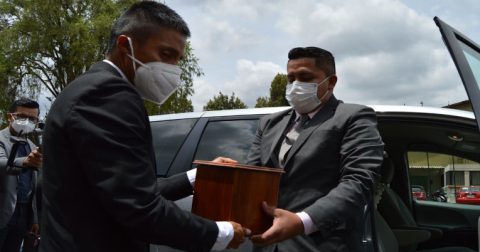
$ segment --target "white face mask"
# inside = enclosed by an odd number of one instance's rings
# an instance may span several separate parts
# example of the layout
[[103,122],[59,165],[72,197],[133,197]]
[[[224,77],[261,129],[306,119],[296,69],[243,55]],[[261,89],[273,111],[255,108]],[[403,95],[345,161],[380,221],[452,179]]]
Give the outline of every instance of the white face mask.
[[34,131],[36,125],[28,120],[29,119],[23,120],[15,120],[15,118],[12,119],[14,120],[11,124],[12,128],[18,133],[22,132],[22,134],[27,134],[33,132],[33,129]]
[[294,108],[298,113],[303,114],[308,113],[321,104],[321,100],[327,95],[329,90],[319,99],[317,96],[317,92],[318,86],[322,84],[331,77],[329,76],[324,80],[320,83],[307,83],[303,82],[295,81],[291,84],[287,85],[286,90],[286,98],[290,105],[294,107]]
[[[133,67],[135,72],[134,83],[135,86],[143,98],[157,104],[162,104],[167,100],[169,96],[173,94],[180,84],[180,75],[182,71],[179,66],[177,66],[160,62],[153,62],[143,63],[135,59],[131,40],[128,36],[128,40],[131,48],[132,55],[128,55],[133,61]],[[142,66],[136,69],[135,61]]]

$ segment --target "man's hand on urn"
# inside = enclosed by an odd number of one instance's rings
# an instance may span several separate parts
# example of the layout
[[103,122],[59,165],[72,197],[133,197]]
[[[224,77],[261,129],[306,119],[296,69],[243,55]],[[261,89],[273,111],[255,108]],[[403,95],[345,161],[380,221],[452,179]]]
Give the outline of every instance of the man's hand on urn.
[[237,161],[230,158],[222,157],[218,157],[216,158],[215,159],[211,161],[213,162],[220,163],[228,163],[235,164],[239,163]]
[[304,226],[302,221],[298,215],[294,213],[281,209],[277,208],[274,206],[268,206],[265,201],[262,203],[262,207],[263,211],[274,218],[273,225],[266,231],[262,234],[251,236],[250,239],[254,244],[261,247],[265,247],[270,245],[276,243],[292,238],[303,233],[304,233]]
[[37,168],[42,166],[42,160],[43,162],[42,155],[38,150],[38,147],[33,151],[24,159],[23,166],[36,167],[38,167]]
[[232,239],[228,245],[227,248],[231,248],[236,249],[245,241],[245,237],[248,237],[251,233],[251,231],[247,228],[243,227],[239,224],[235,222],[230,221],[231,225],[232,224],[234,232],[234,235]]

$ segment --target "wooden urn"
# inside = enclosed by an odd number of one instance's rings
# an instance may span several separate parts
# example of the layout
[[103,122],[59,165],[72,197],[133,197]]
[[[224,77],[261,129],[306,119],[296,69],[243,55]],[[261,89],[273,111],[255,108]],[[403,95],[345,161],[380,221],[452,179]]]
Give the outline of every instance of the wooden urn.
[[197,164],[197,172],[194,189],[194,194],[192,208],[192,213],[205,218],[217,221],[234,221],[251,230],[253,234],[263,233],[273,225],[273,218],[265,213],[262,209],[261,205],[264,200],[269,205],[276,205],[277,201],[280,175],[285,172],[281,169],[234,164],[217,163],[209,161],[196,160],[192,163]]

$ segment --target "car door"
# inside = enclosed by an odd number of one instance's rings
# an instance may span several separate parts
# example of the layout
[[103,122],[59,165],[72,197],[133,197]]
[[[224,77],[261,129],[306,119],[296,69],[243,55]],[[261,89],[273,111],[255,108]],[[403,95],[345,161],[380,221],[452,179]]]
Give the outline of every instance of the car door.
[[[253,115],[220,116],[216,117],[203,117],[196,121],[194,127],[186,127],[187,122],[163,122],[162,127],[158,126],[158,129],[170,129],[174,126],[183,125],[186,129],[180,132],[185,132],[191,128],[187,137],[183,138],[177,137],[182,143],[181,147],[169,152],[175,152],[175,159],[166,158],[168,164],[168,168],[157,169],[159,172],[167,170],[164,176],[168,177],[191,169],[197,166],[191,163],[195,160],[212,160],[219,156],[229,157],[235,159],[240,163],[244,163],[248,152],[251,146],[257,128],[258,120],[262,115],[257,114]],[[193,195],[175,202],[180,208],[187,211],[191,211]],[[241,252],[252,251],[252,243],[248,240],[237,249],[225,250],[226,251],[237,251]],[[173,252],[177,250],[164,246],[150,245],[150,251],[166,251]],[[169,149],[175,146],[173,143],[162,143],[164,145],[168,145]],[[156,148],[156,152],[160,152],[160,148]],[[156,130],[152,126],[152,131]],[[154,139],[156,134],[154,133]],[[167,132],[167,130],[162,131]]]
[[[420,245],[420,248],[425,249],[437,247],[456,246],[463,246],[478,250],[478,222],[480,214],[480,205],[446,204],[428,201],[415,201],[413,210],[416,221],[419,226],[431,227],[441,229],[443,233],[442,239],[433,240]],[[434,20],[440,31],[445,44],[454,62],[472,105],[477,124],[477,129],[480,124],[480,118],[478,114],[480,110],[480,46],[464,35],[447,24],[437,17]]]

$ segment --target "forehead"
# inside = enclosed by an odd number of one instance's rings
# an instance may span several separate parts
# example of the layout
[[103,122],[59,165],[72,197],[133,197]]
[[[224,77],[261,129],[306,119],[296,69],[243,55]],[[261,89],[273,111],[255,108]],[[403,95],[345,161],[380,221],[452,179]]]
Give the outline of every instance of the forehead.
[[287,65],[287,72],[299,70],[300,69],[308,70],[312,71],[319,70],[315,65],[315,59],[311,58],[302,58],[300,59],[290,60]]
[[294,74],[300,72],[308,72],[319,73],[323,73],[323,71],[315,65],[315,59],[311,58],[302,58],[300,59],[290,60],[287,65],[287,70],[288,74]]
[[157,34],[151,36],[146,42],[147,47],[154,50],[158,48],[164,49],[168,49],[173,50],[182,55],[183,55],[186,46],[186,42],[187,38],[183,33],[175,29],[171,28],[163,28],[162,31]]
[[29,108],[22,106],[18,106],[15,112],[16,113],[23,114],[29,116],[37,116],[39,113],[39,109],[37,108]]

